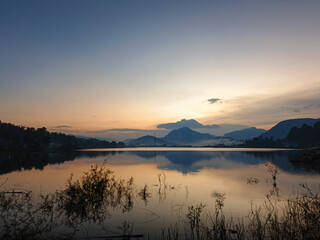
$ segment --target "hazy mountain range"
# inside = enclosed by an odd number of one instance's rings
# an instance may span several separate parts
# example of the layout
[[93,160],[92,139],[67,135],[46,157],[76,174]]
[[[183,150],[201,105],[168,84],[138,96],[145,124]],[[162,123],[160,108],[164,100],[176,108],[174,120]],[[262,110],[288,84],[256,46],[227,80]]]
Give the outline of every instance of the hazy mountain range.
[[178,129],[173,130],[166,135],[165,137],[161,138],[157,138],[153,136],[146,136],[135,139],[134,140],[126,141],[126,144],[134,146],[171,146],[192,145],[198,142],[214,139],[214,136],[211,135],[207,133],[200,133],[193,130],[187,127],[183,127]]
[[165,137],[161,138],[157,138],[153,136],[147,135],[149,136],[144,136],[136,139],[130,140],[125,141],[126,144],[130,146],[204,146],[224,144],[225,145],[231,145],[239,142],[233,139],[215,136],[207,133],[201,133],[193,130],[187,127],[181,127],[183,128],[175,129],[168,133]]
[[[88,137],[104,139],[115,139],[126,142],[130,139],[130,140],[138,138],[144,136],[148,135],[155,136],[159,138],[162,138],[168,134],[171,130],[178,129],[183,127],[187,127],[201,133],[208,133],[215,136],[222,136],[227,133],[234,131],[245,129],[251,127],[248,126],[236,124],[204,125],[193,119],[182,119],[182,120],[175,122],[159,124],[156,129],[145,129],[123,128],[116,128],[106,129],[94,131],[87,131]],[[56,128],[51,130],[56,131]]]
[[[200,132],[185,126],[180,128],[171,130],[164,137],[159,137],[148,135],[126,140],[125,143],[128,146],[231,146],[233,145],[245,147],[296,147],[306,147],[315,146],[320,143],[320,119],[303,118],[301,119],[293,119],[282,121],[277,124],[269,130],[259,129],[253,127],[232,131],[221,136],[217,136],[213,134]],[[114,141],[108,141],[95,138],[89,138],[82,136],[77,137],[54,132],[50,133],[44,128],[37,129],[18,126],[8,123],[4,123],[0,122],[1,129],[0,134],[0,149],[7,150],[45,151],[54,150],[105,147],[123,147],[124,143],[119,144]],[[198,126],[201,124],[194,120],[182,120],[177,123],[177,127],[184,124]],[[175,126],[171,124],[169,127]],[[208,129],[204,127],[201,129]]]
[[[186,145],[197,146],[234,145],[240,142],[260,136],[276,139],[285,139],[292,127],[300,127],[304,124],[312,126],[320,119],[315,119],[305,118],[303,119],[291,119],[280,122],[267,131],[263,129],[258,129],[254,127],[232,131],[221,136],[216,136],[212,134],[196,131],[190,127],[192,126],[197,128],[195,129],[207,129],[207,126],[201,124],[195,120],[186,120],[184,119],[175,123],[162,124],[157,127],[173,128],[177,125],[178,129],[174,129],[165,136],[161,138],[157,138],[153,136],[146,136],[131,140],[124,141],[127,145],[136,146],[181,146]],[[215,129],[220,128],[221,125],[210,125],[211,128]],[[235,126],[242,126],[240,125],[232,125]]]
[[193,119],[183,119],[174,123],[168,123],[160,124],[156,127],[159,129],[164,129],[169,130],[178,129],[183,127],[187,127],[202,133],[208,133],[217,136],[222,136],[227,133],[231,133],[229,132],[245,129],[250,127],[248,126],[236,124],[224,124],[216,125],[218,124],[208,125],[204,125]]
[[258,129],[254,127],[250,127],[252,128],[248,128],[236,131],[233,131],[229,133],[227,133],[222,137],[229,138],[236,140],[244,140],[251,139],[255,137],[259,136],[267,131],[263,129]]

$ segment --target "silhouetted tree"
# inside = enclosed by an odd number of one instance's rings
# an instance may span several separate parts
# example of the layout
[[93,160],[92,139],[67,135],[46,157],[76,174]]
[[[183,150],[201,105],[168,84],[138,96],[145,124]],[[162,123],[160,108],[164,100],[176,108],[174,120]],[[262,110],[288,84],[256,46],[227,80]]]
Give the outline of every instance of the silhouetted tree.
[[320,144],[320,121],[319,121],[314,124],[314,126],[310,126],[305,124],[300,128],[295,127],[291,129],[286,138],[286,140],[289,144],[296,145],[300,147],[304,147],[315,146]]
[[274,140],[273,137],[268,138],[268,137],[265,138],[261,136],[254,138],[250,140],[245,141],[245,143],[240,146],[244,147],[261,148],[275,148],[282,147],[284,146],[281,140]]
[[93,148],[111,148],[124,147],[124,143],[120,142],[118,143],[114,141],[110,142],[103,140],[96,139],[92,138],[88,139],[78,138],[74,136],[67,135],[60,133],[49,133],[45,127],[36,129],[23,126],[16,126],[12,124],[8,123],[2,123],[0,120],[0,151],[4,151],[31,152],[39,152],[62,151],[71,151],[76,149]]

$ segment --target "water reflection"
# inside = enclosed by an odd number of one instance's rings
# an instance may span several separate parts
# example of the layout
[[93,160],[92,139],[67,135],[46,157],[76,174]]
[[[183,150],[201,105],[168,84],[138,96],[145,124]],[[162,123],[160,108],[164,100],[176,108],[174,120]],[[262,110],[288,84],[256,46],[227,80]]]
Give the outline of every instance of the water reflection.
[[[63,238],[74,238],[80,229],[93,223],[93,226],[99,226],[103,228],[108,225],[105,220],[112,218],[111,211],[115,211],[119,209],[124,213],[132,211],[138,195],[146,203],[151,196],[146,185],[139,193],[132,177],[127,180],[115,177],[111,169],[106,167],[104,163],[99,165],[92,165],[88,171],[84,172],[80,179],[74,180],[72,175],[67,181],[65,189],[56,191],[52,193],[36,197],[32,191],[21,192],[11,191],[11,192],[0,190],[0,239],[52,239],[61,238],[63,233]],[[123,222],[123,227],[124,235],[128,234],[127,222]],[[90,234],[92,229],[87,229]]]
[[[7,239],[18,239],[93,238],[122,237],[126,239],[133,236],[137,237],[150,236],[145,234],[153,233],[156,240],[160,229],[165,229],[169,232],[162,232],[163,239],[171,239],[172,234],[178,239],[235,239],[269,239],[271,234],[273,239],[290,239],[297,234],[303,236],[308,235],[307,239],[316,239],[320,236],[319,225],[320,217],[319,194],[314,194],[306,184],[302,186],[308,192],[289,198],[285,197],[278,186],[279,169],[270,162],[262,166],[267,174],[265,192],[267,201],[252,206],[248,216],[242,214],[237,223],[223,210],[230,200],[233,206],[242,201],[243,197],[231,197],[239,186],[250,186],[240,191],[246,196],[245,200],[252,199],[248,194],[252,186],[254,195],[259,194],[258,187],[264,182],[258,168],[256,169],[260,179],[253,177],[247,178],[247,183],[240,181],[235,175],[240,173],[237,169],[229,171],[206,169],[214,175],[206,176],[206,170],[192,176],[185,176],[179,185],[178,173],[174,171],[161,172],[156,177],[153,171],[151,175],[158,181],[147,179],[147,172],[143,177],[144,185],[136,185],[133,177],[125,178],[115,174],[106,160],[92,166],[77,177],[71,176],[67,179],[65,187],[44,195],[35,196],[32,191],[18,192],[0,190],[0,237]],[[214,191],[210,195],[213,200],[209,198],[208,193],[217,181],[221,181],[224,188],[234,189],[231,191]],[[138,165],[143,171],[150,170],[150,166]],[[194,199],[189,202],[189,185]],[[185,188],[185,197],[180,190]],[[283,208],[283,217],[278,213]],[[285,173],[287,181],[290,174]],[[227,178],[218,174],[226,174]],[[179,231],[183,231],[183,235],[179,235]],[[152,186],[149,191],[148,183]],[[228,177],[230,182],[225,182]],[[248,223],[242,220],[248,219]],[[125,159],[129,156],[123,155]],[[79,165],[81,160],[77,159]],[[191,236],[186,238],[180,236]]]
[[82,152],[59,153],[28,154],[16,153],[5,154],[5,153],[0,154],[0,175],[16,171],[35,169],[43,169],[46,165],[61,164],[65,162],[83,158],[93,158],[102,157],[109,158],[113,156],[125,155],[128,159],[132,156],[138,157],[134,163],[124,162],[127,164],[146,163],[151,161],[157,163],[160,169],[166,169],[175,170],[183,173],[198,172],[204,168],[223,169],[227,169],[242,168],[247,166],[270,162],[274,164],[283,171],[294,173],[306,173],[311,174],[320,172],[320,165],[313,161],[302,161],[303,151],[214,151],[117,151],[80,151]]
[[300,160],[303,153],[300,151],[295,151],[255,152],[212,152],[192,152],[188,151],[176,152],[171,152],[130,152],[132,154],[149,159],[155,159],[159,156],[162,156],[169,160],[170,163],[162,167],[165,168],[180,171],[184,173],[193,172],[197,172],[204,168],[225,169],[231,169],[264,163],[271,162],[279,167],[281,170],[294,173],[320,172],[320,166],[314,162],[306,162]]
[[88,158],[95,158],[99,156],[103,156],[107,157],[109,156],[113,156],[117,154],[121,154],[124,152],[65,152],[60,153],[0,153],[0,175],[8,173],[15,171],[38,169],[42,170],[46,166],[48,165],[61,164],[68,161],[73,161],[73,160],[85,157]]

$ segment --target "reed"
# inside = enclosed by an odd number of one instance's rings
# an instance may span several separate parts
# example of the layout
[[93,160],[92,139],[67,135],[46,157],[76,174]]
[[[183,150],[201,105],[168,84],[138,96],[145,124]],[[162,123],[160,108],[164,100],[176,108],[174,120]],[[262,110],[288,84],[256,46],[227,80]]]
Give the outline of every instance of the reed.
[[[74,180],[72,175],[67,181],[66,188],[57,192],[40,197],[36,202],[32,192],[23,191],[19,192],[11,191],[0,192],[0,239],[73,239],[79,231],[79,227],[84,223],[92,223],[99,224],[105,228],[108,224],[105,220],[109,218],[111,209],[120,209],[124,212],[132,211],[135,201],[142,201],[145,205],[151,197],[147,184],[140,188],[135,185],[133,178],[127,180],[116,178],[112,171],[104,165],[93,165],[79,180]],[[289,240],[320,239],[320,196],[310,190],[307,184],[300,184],[305,193],[296,193],[285,199],[280,199],[277,178],[279,172],[274,165],[266,164],[270,177],[271,189],[266,195],[266,199],[262,205],[251,204],[251,209],[247,215],[236,218],[225,214],[224,209],[225,194],[216,194],[215,208],[207,211],[207,206],[200,203],[194,206],[188,206],[186,213],[177,219],[176,223],[164,228],[159,229],[160,235],[156,235],[153,239],[174,240],[182,239],[201,240],[217,239],[221,240],[242,239],[256,240],[279,239]],[[142,233],[135,234],[133,223],[128,220],[118,227],[121,231],[117,236],[124,239],[130,239],[132,235],[142,239]],[[160,193],[159,198],[163,199],[167,185],[165,175],[158,175]],[[257,181],[250,180],[247,184],[257,184]]]

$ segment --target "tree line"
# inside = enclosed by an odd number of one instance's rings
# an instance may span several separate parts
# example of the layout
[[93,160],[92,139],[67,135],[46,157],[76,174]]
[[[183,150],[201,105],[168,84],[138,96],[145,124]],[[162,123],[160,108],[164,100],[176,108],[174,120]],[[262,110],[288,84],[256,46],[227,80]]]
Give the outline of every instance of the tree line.
[[115,148],[124,147],[124,143],[112,141],[113,142],[91,138],[86,139],[60,133],[53,132],[49,132],[45,127],[39,128],[28,127],[22,126],[17,126],[10,123],[4,123],[0,121],[0,151],[33,152],[51,152],[70,151],[78,149],[93,148]]

